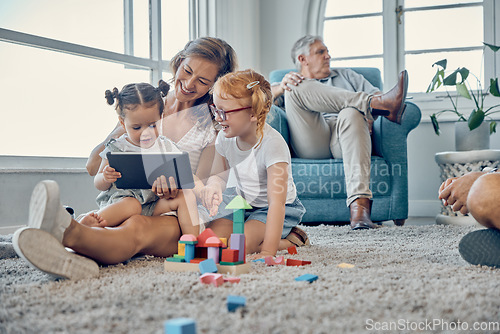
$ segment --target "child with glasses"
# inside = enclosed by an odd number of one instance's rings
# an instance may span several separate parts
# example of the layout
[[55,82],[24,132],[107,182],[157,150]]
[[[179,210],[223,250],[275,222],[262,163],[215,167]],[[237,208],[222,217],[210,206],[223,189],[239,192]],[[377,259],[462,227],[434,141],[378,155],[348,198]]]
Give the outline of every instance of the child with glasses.
[[[246,249],[248,254],[258,253],[251,258],[261,258],[267,256],[275,256],[277,251],[285,249],[294,244],[300,246],[308,244],[308,238],[304,231],[296,227],[302,219],[305,209],[298,198],[291,172],[291,159],[288,147],[282,136],[265,121],[272,104],[272,95],[269,82],[261,75],[252,70],[247,70],[227,74],[218,80],[213,87],[213,98],[214,104],[210,106],[216,121],[222,126],[215,143],[216,155],[212,175],[201,192],[202,203],[205,208],[205,215],[212,218],[208,226],[220,237],[229,238],[232,231],[232,210],[226,210],[225,206],[237,195],[241,195],[253,208],[245,212],[245,223]],[[225,190],[230,168],[233,172],[237,183],[236,188]]]

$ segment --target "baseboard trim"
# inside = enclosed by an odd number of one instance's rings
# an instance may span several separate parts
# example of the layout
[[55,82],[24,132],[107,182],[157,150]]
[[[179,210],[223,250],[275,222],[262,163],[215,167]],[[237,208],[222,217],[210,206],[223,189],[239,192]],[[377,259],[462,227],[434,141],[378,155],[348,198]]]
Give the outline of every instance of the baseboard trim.
[[441,201],[437,200],[409,200],[409,216],[414,217],[434,217],[441,212]]
[[5,235],[12,234],[18,229],[22,227],[24,227],[27,225],[17,225],[13,226],[4,226],[0,227],[0,235]]

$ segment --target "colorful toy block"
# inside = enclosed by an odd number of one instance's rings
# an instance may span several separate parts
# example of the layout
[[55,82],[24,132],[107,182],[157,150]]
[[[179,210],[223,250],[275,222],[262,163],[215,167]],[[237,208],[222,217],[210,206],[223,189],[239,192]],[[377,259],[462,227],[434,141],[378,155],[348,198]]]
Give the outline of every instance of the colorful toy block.
[[235,312],[236,309],[240,307],[244,307],[246,304],[246,298],[241,296],[228,295],[227,300],[227,307],[229,312]]
[[224,262],[238,262],[238,251],[234,249],[223,249],[222,252],[221,261]]
[[228,245],[227,238],[219,238],[223,244],[223,248],[227,248]]
[[252,206],[248,204],[248,203],[242,196],[238,195],[232,201],[226,205],[225,209],[230,209],[234,210],[233,213],[233,233],[238,234],[244,234],[245,209],[252,209]]
[[221,240],[217,237],[211,237],[206,240],[205,245],[207,248],[207,258],[212,259],[213,259],[215,263],[219,263],[219,252],[220,246],[221,248],[223,244]]
[[245,243],[245,235],[243,234],[237,234],[233,233],[230,237],[230,249],[237,250],[238,252],[238,261],[245,261],[246,250]]
[[199,263],[199,267],[200,271],[202,274],[209,273],[217,273],[218,269],[214,260],[212,259],[208,259]]
[[237,262],[220,262],[221,265],[227,266],[231,266],[243,264],[245,263],[243,261],[239,261]]
[[194,319],[186,318],[176,318],[178,319],[173,319],[165,322],[164,324],[164,328],[165,334],[196,334],[196,324]]
[[288,247],[287,250],[288,254],[289,254],[293,255],[298,254],[297,249],[295,245]]
[[184,257],[186,262],[190,262],[195,256],[195,244],[185,244],[185,253]]
[[208,228],[206,228],[198,237],[197,239],[198,241],[197,247],[207,247],[206,243],[208,239],[214,237],[218,239],[217,235],[214,233],[212,229]]
[[[199,263],[180,263],[170,260],[176,258],[167,258],[164,264],[164,271],[181,272],[199,272]],[[250,271],[251,267],[250,263],[245,263],[238,265],[225,265],[217,264],[218,273],[225,274],[235,275],[239,275],[247,273]]]
[[319,278],[318,277],[317,275],[309,274],[305,274],[301,276],[295,278],[295,281],[309,281],[307,282],[311,283]]
[[286,265],[289,266],[300,266],[307,265],[311,264],[311,261],[307,261],[292,259],[287,259],[286,261]]
[[284,265],[285,263],[284,257],[283,256],[279,256],[274,259],[272,256],[269,256],[265,257],[265,262],[268,266],[279,265]]
[[178,245],[178,255],[183,256],[185,255],[185,244],[179,242]]
[[182,262],[186,262],[185,259],[181,258],[171,257],[172,258],[167,258],[166,261],[171,262],[176,262],[180,263]]
[[207,259],[205,258],[196,258],[192,259],[189,263],[196,264],[198,264],[203,261]]
[[234,283],[238,283],[240,282],[240,278],[238,277],[227,277],[223,278],[224,282]]
[[206,273],[200,276],[200,282],[204,284],[211,284],[217,287],[221,285],[225,282],[225,280],[222,275],[223,274],[211,273]]
[[337,267],[342,268],[354,268],[355,266],[356,265],[345,263],[341,263],[337,265]]
[[265,263],[265,259],[261,259],[263,258],[259,259],[252,260],[252,262],[260,262]]

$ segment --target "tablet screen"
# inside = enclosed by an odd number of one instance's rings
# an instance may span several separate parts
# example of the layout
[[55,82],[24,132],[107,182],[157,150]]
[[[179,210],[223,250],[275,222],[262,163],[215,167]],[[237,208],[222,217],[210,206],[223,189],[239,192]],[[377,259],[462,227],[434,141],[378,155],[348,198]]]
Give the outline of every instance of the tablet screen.
[[164,175],[167,179],[174,176],[178,189],[190,189],[194,188],[194,181],[189,160],[189,156],[187,152],[173,153],[152,153],[130,152],[108,152],[107,156],[110,166],[123,175],[115,183],[116,187],[122,189],[150,189],[157,178]]

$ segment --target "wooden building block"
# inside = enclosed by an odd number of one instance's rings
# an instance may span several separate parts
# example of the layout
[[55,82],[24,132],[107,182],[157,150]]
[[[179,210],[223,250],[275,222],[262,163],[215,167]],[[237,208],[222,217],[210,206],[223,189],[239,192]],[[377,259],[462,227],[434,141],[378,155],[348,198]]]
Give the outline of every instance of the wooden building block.
[[297,249],[295,245],[288,247],[287,250],[289,254],[293,255],[298,254]]
[[[188,263],[182,262],[184,263],[174,262],[168,259],[175,259],[173,258],[167,258],[164,264],[164,271],[181,272],[199,272],[199,263]],[[251,267],[250,263],[246,263],[238,265],[223,265],[217,264],[218,272],[222,274],[239,275],[244,274],[250,272]]]
[[225,282],[225,280],[222,275],[223,274],[211,273],[206,273],[200,276],[200,282],[204,284],[211,284],[217,287],[221,285]]
[[200,271],[202,274],[209,273],[215,273],[219,270],[218,269],[214,260],[212,259],[208,259],[199,263],[199,267]]
[[289,266],[301,266],[311,264],[311,261],[307,261],[292,259],[287,259],[286,261],[286,265]]
[[178,252],[177,254],[181,256],[184,256],[185,254],[185,244],[179,242],[178,245]]
[[164,330],[165,334],[196,334],[196,324],[194,319],[186,318],[176,318],[178,319],[173,319],[165,322],[164,325]]
[[244,307],[246,304],[246,297],[240,296],[228,295],[227,300],[227,307],[229,312],[235,312],[236,309],[240,307]]
[[238,262],[238,250],[232,249],[224,249],[222,250],[222,254],[221,261],[224,262]]
[[294,279],[297,281],[309,281],[307,282],[311,283],[319,278],[318,277],[317,275],[309,274],[305,274],[301,276],[300,276]]
[[233,233],[230,237],[230,248],[234,250],[238,250],[238,261],[245,261],[246,256],[245,235],[243,234],[237,234]]

